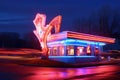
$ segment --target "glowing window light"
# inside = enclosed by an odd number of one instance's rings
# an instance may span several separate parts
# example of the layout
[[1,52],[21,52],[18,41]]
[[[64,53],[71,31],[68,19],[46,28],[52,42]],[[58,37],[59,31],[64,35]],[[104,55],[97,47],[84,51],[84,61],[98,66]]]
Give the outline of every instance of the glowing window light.
[[83,55],[83,51],[84,47],[77,47],[77,56],[81,55],[82,53]]
[[61,50],[62,53],[61,53],[63,57],[64,53],[64,47],[62,45]]
[[67,49],[68,53],[67,51],[68,55],[74,55],[74,46],[67,46]]
[[83,47],[79,49],[80,53],[84,52],[83,51]]
[[74,49],[70,49],[70,54],[68,55],[74,55]]
[[37,29],[33,31],[36,36],[38,39],[41,45],[42,49],[42,51],[44,54],[45,55],[48,57],[48,50],[47,43],[47,39],[50,34],[52,30],[52,28],[55,28],[55,33],[58,33],[60,30],[60,26],[62,17],[60,15],[56,17],[47,25],[45,25],[46,19],[46,15],[42,14],[40,14],[38,13],[33,21],[34,24],[36,28]]
[[57,47],[54,47],[53,50],[53,54],[56,55],[57,55]]
[[96,46],[94,50],[95,54],[98,54],[99,52],[99,48],[97,47]]
[[87,53],[90,54],[91,53],[91,49],[89,44],[87,47]]

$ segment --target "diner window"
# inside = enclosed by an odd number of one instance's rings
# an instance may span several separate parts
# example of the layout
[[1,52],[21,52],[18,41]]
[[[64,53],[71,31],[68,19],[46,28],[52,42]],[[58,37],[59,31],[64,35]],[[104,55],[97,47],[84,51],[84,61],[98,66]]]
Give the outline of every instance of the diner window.
[[81,46],[77,47],[77,56],[83,55],[84,53],[83,49],[84,51],[84,47],[79,47]]
[[54,47],[53,50],[53,55],[56,56],[57,56],[57,47]]
[[99,53],[99,48],[97,47],[95,47],[94,51],[95,55],[98,55]]
[[91,46],[89,44],[86,49],[86,51],[87,55],[91,55]]
[[67,51],[68,55],[74,55],[74,46],[67,46]]
[[64,54],[64,46],[60,46],[60,50],[59,48],[60,52],[60,54],[58,55],[63,56]]

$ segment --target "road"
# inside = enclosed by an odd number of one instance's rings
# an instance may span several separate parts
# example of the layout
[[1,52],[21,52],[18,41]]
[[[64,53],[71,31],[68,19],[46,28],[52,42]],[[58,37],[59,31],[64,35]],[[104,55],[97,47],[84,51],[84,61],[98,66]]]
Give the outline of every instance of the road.
[[112,65],[96,66],[92,67],[76,68],[57,68],[41,67],[25,66],[16,64],[12,64],[0,63],[0,80],[114,80],[112,79],[120,80],[120,65]]

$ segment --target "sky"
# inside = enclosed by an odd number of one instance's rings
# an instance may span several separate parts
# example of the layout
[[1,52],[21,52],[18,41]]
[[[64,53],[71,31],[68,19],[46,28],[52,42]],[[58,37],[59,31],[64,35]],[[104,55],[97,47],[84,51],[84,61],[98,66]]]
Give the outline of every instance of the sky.
[[107,5],[111,6],[113,8],[120,8],[120,0],[0,0],[0,32],[16,32],[21,34],[22,35],[26,34],[24,33],[32,32],[35,28],[33,22],[32,22],[35,17],[35,16],[37,13],[46,14],[47,18],[46,24],[48,24],[54,17],[58,15],[62,15],[62,18],[61,31],[66,30],[74,31],[74,27],[71,27],[75,19],[86,17],[85,18],[89,17],[92,13],[93,12],[99,10],[102,6]]

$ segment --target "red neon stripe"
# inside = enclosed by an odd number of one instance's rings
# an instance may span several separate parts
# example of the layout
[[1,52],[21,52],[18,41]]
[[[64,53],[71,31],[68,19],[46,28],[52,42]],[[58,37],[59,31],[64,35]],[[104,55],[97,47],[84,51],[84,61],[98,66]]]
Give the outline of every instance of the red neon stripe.
[[116,40],[107,38],[105,39],[106,38],[93,37],[80,35],[70,34],[69,33],[67,37],[72,38],[84,39],[85,40],[97,41],[110,43],[114,43],[115,41]]

